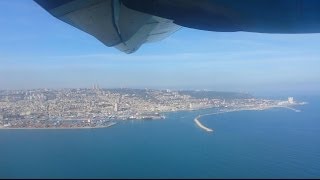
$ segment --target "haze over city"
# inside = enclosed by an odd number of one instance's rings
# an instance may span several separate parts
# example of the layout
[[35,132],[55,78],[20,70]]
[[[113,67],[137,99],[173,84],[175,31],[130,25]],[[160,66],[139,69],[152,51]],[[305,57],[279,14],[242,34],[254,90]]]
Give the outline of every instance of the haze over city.
[[[266,0],[231,1],[211,0],[135,0],[0,0],[0,155],[0,178],[42,178],[74,179],[79,178],[148,178],[250,178],[254,179],[279,178],[320,178],[320,173],[320,95],[320,33],[309,32],[320,32],[320,1],[302,0],[291,1],[285,0],[270,1]],[[146,43],[164,38],[161,42]],[[294,34],[272,34],[285,32]],[[240,30],[247,32],[232,32]]]
[[5,25],[0,30],[2,38],[0,45],[1,52],[0,57],[0,89],[66,88],[90,88],[94,83],[98,83],[100,87],[111,88],[123,87],[134,88],[162,88],[185,89],[207,89],[225,91],[235,91],[257,93],[314,93],[320,90],[320,75],[318,71],[320,64],[319,55],[320,35],[316,34],[288,35],[249,33],[238,32],[234,33],[217,33],[183,28],[161,42],[146,44],[141,47],[139,51],[134,54],[128,55],[107,47],[93,37],[55,18],[41,8],[33,1],[5,1],[0,1],[0,22]]

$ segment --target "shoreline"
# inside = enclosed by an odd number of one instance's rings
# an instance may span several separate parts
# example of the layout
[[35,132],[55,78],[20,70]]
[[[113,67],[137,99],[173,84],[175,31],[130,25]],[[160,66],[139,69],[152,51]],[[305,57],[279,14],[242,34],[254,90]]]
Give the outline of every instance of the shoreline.
[[44,130],[46,129],[55,130],[59,130],[74,129],[74,130],[77,129],[91,129],[106,128],[116,125],[118,123],[112,123],[106,126],[102,126],[90,127],[63,127],[61,128],[57,127],[41,128],[32,128],[34,127],[28,128],[12,128],[0,127],[0,130],[4,129],[13,130],[19,130],[17,129],[21,130],[19,129],[24,130],[42,130],[40,129]]
[[[194,122],[201,128],[208,132],[212,132],[214,130],[205,126],[200,122],[200,118],[204,116],[210,115],[219,114],[230,112],[244,111],[257,110],[265,110],[273,108],[284,108],[295,111],[296,112],[301,112],[301,110],[296,109],[292,107],[284,106],[268,106],[270,107],[256,108],[258,107],[249,108],[235,109],[221,110],[217,112],[198,115],[195,119],[194,117]],[[89,129],[104,128],[108,128],[118,123],[114,122],[110,124],[105,126],[87,127],[49,127],[47,128],[43,127],[39,128],[31,127],[29,128],[25,127],[21,128],[17,127],[16,128],[8,127],[0,127],[0,130],[5,129],[13,129],[11,130],[18,129],[23,129],[27,130],[38,129],[49,129],[54,130],[54,129],[58,130],[67,129]],[[165,111],[160,113],[164,113],[164,114],[168,113],[184,111],[196,111],[196,109],[195,109],[191,110],[182,110],[172,111],[167,112]],[[208,108],[203,108],[206,109],[212,109],[216,107],[206,107]],[[76,120],[82,121],[82,119],[78,119]],[[202,109],[197,109],[198,110],[204,110]],[[140,119],[143,120],[145,119]]]
[[202,129],[203,129],[208,132],[212,132],[214,130],[205,126],[200,122],[200,118],[204,116],[219,114],[231,112],[246,111],[246,110],[248,111],[261,110],[265,110],[275,108],[285,108],[291,110],[295,112],[300,112],[302,111],[291,107],[285,106],[269,106],[271,107],[259,108],[255,108],[241,109],[227,110],[223,110],[218,112],[210,113],[199,115],[198,116],[194,118],[194,122]]

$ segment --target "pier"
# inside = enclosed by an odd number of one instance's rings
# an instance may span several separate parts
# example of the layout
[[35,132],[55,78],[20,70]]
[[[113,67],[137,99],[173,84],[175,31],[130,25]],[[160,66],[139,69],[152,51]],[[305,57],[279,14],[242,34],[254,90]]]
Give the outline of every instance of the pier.
[[267,106],[269,107],[255,108],[243,108],[227,110],[211,113],[200,115],[195,118],[194,121],[197,125],[198,126],[208,132],[212,132],[213,130],[207,127],[200,123],[199,118],[205,116],[209,115],[220,114],[229,112],[233,112],[247,110],[247,111],[250,110],[264,110],[272,108],[284,108],[292,110],[296,112],[301,112],[301,110],[296,109],[292,107],[286,106]]
[[118,123],[112,122],[106,126],[103,127],[110,127],[117,124]]
[[213,130],[204,126],[205,125],[202,125],[198,119],[199,118],[201,117],[199,116],[197,116],[194,120],[195,123],[201,128],[208,132],[213,132]]
[[292,110],[296,112],[300,112],[302,111],[291,107],[285,106],[282,107],[285,108]]

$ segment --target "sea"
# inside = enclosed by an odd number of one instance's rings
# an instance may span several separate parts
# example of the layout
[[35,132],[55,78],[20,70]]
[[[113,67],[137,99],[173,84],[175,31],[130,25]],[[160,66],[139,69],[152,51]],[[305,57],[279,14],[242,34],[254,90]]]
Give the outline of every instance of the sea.
[[295,112],[291,110],[282,108],[276,108],[260,111],[241,111],[205,116],[200,119],[202,124],[214,130],[213,132],[207,132],[197,126],[193,120],[197,115],[216,111],[213,109],[167,113],[165,120],[138,120],[122,121],[112,127],[92,129],[20,130],[0,130],[0,178],[320,178],[320,97],[302,97],[295,100],[309,102],[305,105],[295,106],[302,112]]

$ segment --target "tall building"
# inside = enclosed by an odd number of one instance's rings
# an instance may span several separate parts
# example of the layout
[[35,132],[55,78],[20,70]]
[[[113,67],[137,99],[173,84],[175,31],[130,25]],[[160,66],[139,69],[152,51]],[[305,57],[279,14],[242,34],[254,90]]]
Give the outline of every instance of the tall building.
[[118,103],[115,103],[114,107],[114,111],[117,112],[118,110]]
[[294,102],[293,97],[288,97],[288,103],[293,104]]
[[50,108],[48,103],[47,108],[47,116],[50,120]]
[[99,85],[97,84],[93,84],[93,90],[99,90]]

